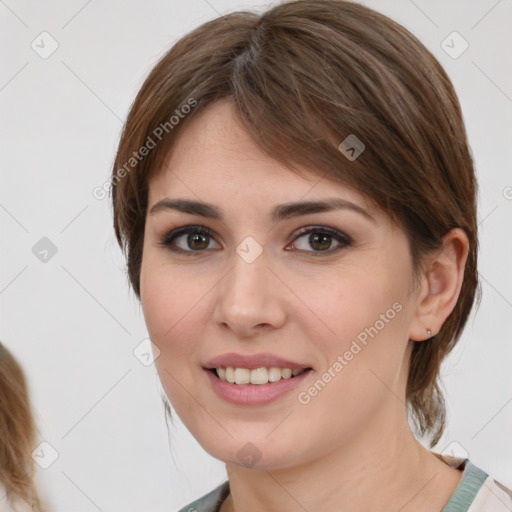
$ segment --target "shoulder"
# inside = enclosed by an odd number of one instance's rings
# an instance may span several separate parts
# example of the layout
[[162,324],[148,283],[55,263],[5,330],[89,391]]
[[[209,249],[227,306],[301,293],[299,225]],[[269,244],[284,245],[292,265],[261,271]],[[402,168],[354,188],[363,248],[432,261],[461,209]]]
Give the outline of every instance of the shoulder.
[[484,471],[475,465],[468,459],[460,459],[461,464],[463,464],[463,474],[457,487],[442,512],[510,512],[512,509],[512,491],[507,487],[490,476]]
[[182,508],[177,512],[217,512],[223,502],[229,494],[229,482],[227,481],[222,484],[207,494]]
[[468,512],[484,512],[492,510],[494,512],[510,512],[512,509],[512,490],[494,479],[493,477],[487,476],[475,497]]

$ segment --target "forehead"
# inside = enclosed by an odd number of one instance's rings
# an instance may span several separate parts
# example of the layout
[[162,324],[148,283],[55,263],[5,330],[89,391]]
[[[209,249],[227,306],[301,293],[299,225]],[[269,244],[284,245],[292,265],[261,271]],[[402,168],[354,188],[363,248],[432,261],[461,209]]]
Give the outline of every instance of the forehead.
[[221,201],[236,197],[245,196],[261,202],[283,202],[302,199],[311,200],[328,197],[339,197],[356,202],[368,210],[374,209],[363,194],[351,187],[326,177],[325,173],[297,165],[300,175],[294,172],[262,151],[252,139],[239,120],[230,100],[222,100],[209,105],[193,119],[179,134],[163,166],[149,181],[149,202],[150,206],[164,197],[173,196],[187,197],[196,199],[209,197]]

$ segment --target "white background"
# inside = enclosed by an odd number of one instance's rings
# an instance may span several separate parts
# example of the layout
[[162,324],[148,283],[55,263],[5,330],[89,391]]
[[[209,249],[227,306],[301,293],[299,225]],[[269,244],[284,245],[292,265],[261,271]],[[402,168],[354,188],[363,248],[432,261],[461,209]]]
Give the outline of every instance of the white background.
[[[114,239],[109,199],[96,200],[91,190],[108,180],[122,124],[136,93],[153,65],[176,40],[198,25],[225,12],[242,9],[261,10],[271,4],[265,2],[224,0],[154,1],[131,0],[13,1],[0,2],[2,69],[0,80],[1,128],[0,168],[2,176],[0,195],[1,248],[0,295],[2,314],[0,338],[13,352],[26,370],[41,441],[49,442],[59,456],[48,469],[38,469],[37,479],[43,496],[55,511],[174,511],[218,485],[225,477],[224,465],[206,454],[178,421],[168,441],[160,395],[161,390],[154,366],[143,366],[132,352],[147,335],[140,307],[128,287],[122,255]],[[512,337],[512,283],[510,278],[512,195],[512,118],[511,1],[377,0],[365,2],[406,26],[434,53],[451,77],[461,102],[479,179],[480,259],[483,298],[478,314],[470,320],[460,344],[443,367],[449,414],[448,428],[436,452],[456,440],[469,454],[472,461],[505,484],[512,487]],[[457,60],[449,57],[440,44],[453,31],[458,31],[470,46]],[[42,31],[48,31],[60,46],[48,59],[42,59],[30,46]],[[43,237],[49,237],[58,251],[46,264],[37,259],[31,249]]]

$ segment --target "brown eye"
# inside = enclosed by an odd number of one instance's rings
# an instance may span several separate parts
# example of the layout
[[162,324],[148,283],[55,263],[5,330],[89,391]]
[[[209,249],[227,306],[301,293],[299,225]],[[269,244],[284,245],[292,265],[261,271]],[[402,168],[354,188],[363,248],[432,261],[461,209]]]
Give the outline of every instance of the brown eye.
[[[182,253],[189,255],[195,253],[203,253],[213,239],[211,231],[207,228],[203,226],[185,226],[169,233],[160,240],[159,245],[166,247],[173,252]],[[218,244],[216,248],[221,248]]]
[[[296,236],[295,235],[294,247],[298,246],[295,241],[304,238],[305,242],[302,242],[303,246],[295,249],[305,252],[308,252],[315,256],[320,255],[314,253],[331,253],[352,244],[352,240],[345,234],[334,229],[326,227],[312,227],[308,228],[302,228]],[[331,250],[333,241],[337,243],[337,246]],[[313,251],[309,250],[311,247]]]
[[186,242],[188,247],[199,250],[207,248],[208,244],[208,235],[193,233],[187,235]]
[[309,235],[308,241],[311,246],[312,247],[321,251],[329,249],[332,243],[332,239],[331,235],[318,233],[314,233]]

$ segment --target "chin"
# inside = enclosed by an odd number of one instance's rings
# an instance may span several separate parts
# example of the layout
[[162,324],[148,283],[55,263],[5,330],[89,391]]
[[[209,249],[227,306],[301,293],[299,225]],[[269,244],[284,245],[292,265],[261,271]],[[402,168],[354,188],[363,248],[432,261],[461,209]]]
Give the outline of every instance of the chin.
[[[303,443],[299,443],[288,435],[281,438],[272,440],[266,437],[271,428],[263,434],[239,436],[235,436],[227,441],[218,439],[214,440],[210,439],[206,442],[199,437],[198,440],[205,451],[215,458],[225,463],[231,464],[242,468],[260,470],[271,470],[284,469],[300,462],[297,458],[300,454],[296,451],[297,445],[303,445]],[[290,443],[284,443],[283,439],[288,439]]]

